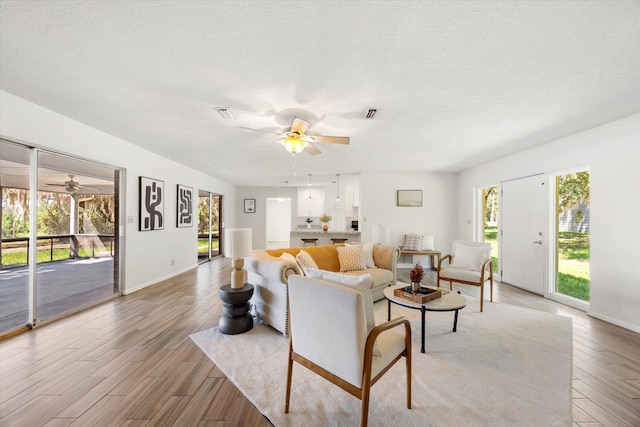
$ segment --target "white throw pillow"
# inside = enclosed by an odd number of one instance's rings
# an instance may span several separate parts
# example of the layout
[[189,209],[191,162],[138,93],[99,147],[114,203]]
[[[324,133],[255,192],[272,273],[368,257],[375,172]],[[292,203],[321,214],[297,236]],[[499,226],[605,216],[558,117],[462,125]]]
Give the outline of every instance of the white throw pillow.
[[487,259],[485,255],[487,251],[487,249],[480,247],[476,247],[464,245],[457,245],[453,257],[453,261],[450,267],[475,271],[480,271],[482,266]]
[[422,250],[435,250],[435,240],[434,236],[426,235],[423,236],[422,244],[421,246]]
[[325,271],[325,270],[316,269],[314,268],[302,267],[305,276],[313,278],[318,278],[322,279],[322,276]]
[[363,261],[367,269],[368,268],[376,268],[375,262],[373,256],[373,242],[367,243],[351,242],[353,243],[346,243],[345,245],[353,246],[356,245],[362,245],[363,249]]
[[296,260],[301,267],[304,268],[304,267],[317,269],[318,267],[316,263],[313,259],[309,253],[303,250],[300,250],[296,256]]
[[405,234],[404,238],[403,249],[409,251],[420,251],[422,248],[422,244],[423,236],[415,234]]
[[364,270],[366,269],[363,256],[363,245],[352,245],[348,246],[336,247],[340,266],[340,272],[344,272]]
[[[375,328],[375,322],[373,301],[370,289],[372,281],[372,276],[368,273],[356,276],[352,275],[346,275],[327,271],[323,271],[321,279],[351,287],[359,291],[363,297],[366,320],[367,328],[367,334],[369,334],[373,328]],[[377,344],[374,344],[373,354],[379,357],[383,356]]]

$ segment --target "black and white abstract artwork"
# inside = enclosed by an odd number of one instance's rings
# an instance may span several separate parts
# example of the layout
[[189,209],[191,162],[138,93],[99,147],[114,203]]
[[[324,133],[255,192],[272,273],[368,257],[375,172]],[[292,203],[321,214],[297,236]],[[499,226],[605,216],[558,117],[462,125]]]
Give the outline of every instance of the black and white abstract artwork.
[[139,181],[139,211],[140,215],[139,220],[139,227],[140,231],[160,230],[164,228],[164,182],[162,181],[140,176]]
[[193,188],[178,184],[177,187],[177,227],[189,227],[193,226]]

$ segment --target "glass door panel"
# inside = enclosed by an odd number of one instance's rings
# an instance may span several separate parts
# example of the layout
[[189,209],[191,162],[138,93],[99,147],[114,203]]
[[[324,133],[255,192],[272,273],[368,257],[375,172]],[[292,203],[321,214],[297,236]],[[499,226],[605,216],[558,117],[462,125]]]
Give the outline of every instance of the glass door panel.
[[0,186],[2,194],[2,202],[0,214],[1,223],[0,260],[0,334],[28,325],[29,319],[29,283],[28,258],[29,234],[30,164],[28,148],[0,140]]
[[115,184],[116,171],[111,168],[80,160],[45,152],[38,152],[38,204],[37,208],[38,228],[38,263],[36,283],[37,287],[37,319],[41,321],[71,310],[108,298],[119,291],[116,270],[117,239],[114,239],[118,213],[116,208],[117,188]]

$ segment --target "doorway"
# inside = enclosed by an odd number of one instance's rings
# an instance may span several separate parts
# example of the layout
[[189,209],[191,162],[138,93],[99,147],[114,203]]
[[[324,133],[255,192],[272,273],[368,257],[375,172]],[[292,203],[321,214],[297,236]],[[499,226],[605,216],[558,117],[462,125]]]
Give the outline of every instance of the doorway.
[[266,249],[274,249],[290,247],[291,216],[291,210],[292,202],[291,198],[280,198],[267,198],[266,203],[266,226],[265,245]]
[[222,209],[222,196],[199,189],[198,196],[198,220],[197,251],[198,263],[206,262],[220,255],[221,255],[221,238],[220,233],[222,221],[221,215]]
[[502,182],[501,213],[501,278],[504,282],[540,295],[546,295],[544,284],[544,274],[546,267],[544,253],[549,244],[547,233],[548,227],[548,193],[544,175],[541,174]]
[[481,191],[482,203],[482,241],[492,245],[491,257],[493,262],[493,269],[494,277],[501,281],[499,273],[499,240],[498,236],[499,232],[499,186],[483,187]]

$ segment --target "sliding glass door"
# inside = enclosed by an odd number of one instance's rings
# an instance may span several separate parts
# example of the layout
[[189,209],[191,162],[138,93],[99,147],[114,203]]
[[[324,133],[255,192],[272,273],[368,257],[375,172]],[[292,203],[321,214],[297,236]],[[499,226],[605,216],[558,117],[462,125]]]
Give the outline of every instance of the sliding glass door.
[[222,196],[212,193],[206,191],[200,190],[198,198],[198,238],[197,236],[198,260],[199,263],[205,262],[217,256],[221,255],[221,238],[220,233],[222,221],[221,215],[222,209]]
[[119,241],[117,232],[119,225],[119,185],[121,170],[78,159],[2,141],[2,230],[0,302],[0,333],[27,325],[34,326],[38,323],[104,300],[119,293]]

